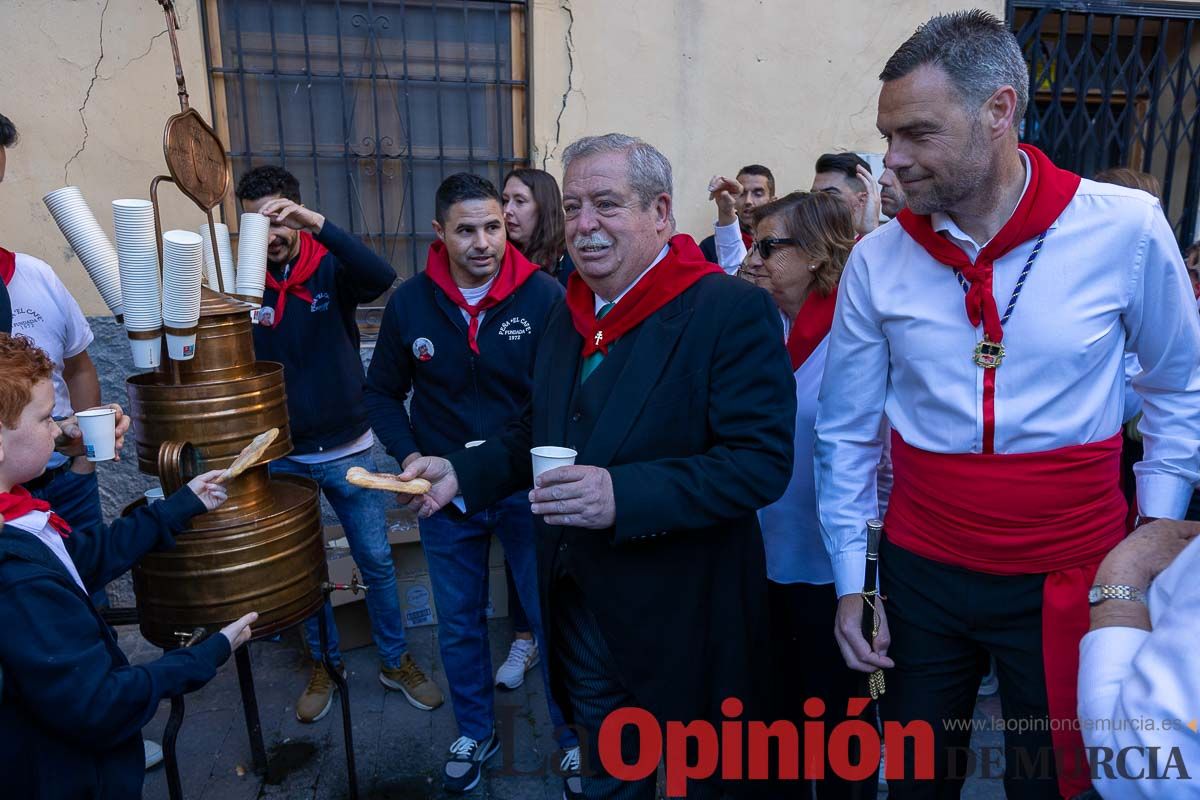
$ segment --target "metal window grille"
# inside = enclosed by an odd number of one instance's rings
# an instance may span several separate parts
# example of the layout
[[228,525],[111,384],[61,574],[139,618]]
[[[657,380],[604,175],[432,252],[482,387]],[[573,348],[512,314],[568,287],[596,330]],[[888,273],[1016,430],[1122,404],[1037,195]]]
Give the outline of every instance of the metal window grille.
[[[251,167],[267,163],[282,165],[298,177],[305,202],[361,237],[406,278],[423,268],[437,186],[445,176],[461,171],[478,173],[498,183],[509,168],[527,163],[525,0],[204,0],[203,7],[213,105],[218,132],[228,144],[235,181]],[[226,220],[236,225],[237,207],[231,199],[225,207]]]
[[1088,177],[1107,167],[1127,167],[1156,175],[1163,185],[1163,206],[1182,247],[1192,243],[1200,232],[1200,4],[1166,3],[1121,3],[1108,0],[1008,0],[1008,19],[1031,67],[1030,104],[1023,122],[1022,138],[1040,147],[1058,164]]

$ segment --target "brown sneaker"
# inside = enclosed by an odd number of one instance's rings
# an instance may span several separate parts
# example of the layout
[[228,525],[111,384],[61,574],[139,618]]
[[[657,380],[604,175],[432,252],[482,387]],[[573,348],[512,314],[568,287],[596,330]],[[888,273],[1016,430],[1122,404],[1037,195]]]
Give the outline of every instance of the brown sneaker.
[[[333,697],[336,686],[322,663],[313,661],[311,675],[307,686],[296,703],[296,717],[302,723],[314,723],[323,718],[329,711],[332,705]],[[340,669],[343,678],[345,676],[345,666]]]
[[385,687],[402,692],[409,703],[420,710],[432,710],[443,704],[444,698],[442,691],[433,681],[428,678],[410,654],[405,653],[398,668],[380,667],[379,680]]

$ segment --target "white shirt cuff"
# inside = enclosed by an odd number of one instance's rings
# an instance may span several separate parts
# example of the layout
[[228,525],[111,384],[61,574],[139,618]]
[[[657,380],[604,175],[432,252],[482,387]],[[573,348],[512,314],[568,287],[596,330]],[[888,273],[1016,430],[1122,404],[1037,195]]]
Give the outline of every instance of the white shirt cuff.
[[1080,645],[1080,676],[1078,684],[1078,713],[1080,720],[1110,720],[1113,715],[1116,699],[1121,684],[1130,674],[1134,657],[1151,632],[1134,628],[1113,626],[1098,629],[1085,634]]
[[832,559],[835,586],[836,592],[839,598],[849,594],[858,594],[862,592],[866,560],[866,554],[865,550],[842,552]]
[[466,508],[465,501],[462,495],[458,495],[453,498],[451,502],[461,512],[466,515]]
[[1179,520],[1185,517],[1193,492],[1193,487],[1189,481],[1180,477],[1164,474],[1138,475],[1136,482],[1139,513],[1145,516],[1166,518]]

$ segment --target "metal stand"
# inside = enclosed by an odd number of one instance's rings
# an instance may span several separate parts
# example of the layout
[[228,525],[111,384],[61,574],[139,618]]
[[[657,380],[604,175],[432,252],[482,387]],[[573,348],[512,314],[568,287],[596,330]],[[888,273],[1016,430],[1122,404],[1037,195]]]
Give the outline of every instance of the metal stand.
[[[359,796],[355,757],[353,748],[352,723],[348,683],[334,664],[328,652],[328,626],[325,616],[325,607],[333,590],[347,590],[355,593],[368,589],[355,577],[350,585],[324,583],[324,603],[318,611],[319,633],[324,666],[334,682],[340,695],[349,794],[347,800],[358,800]],[[235,660],[254,769],[257,774],[266,776],[269,767],[255,691],[253,674],[248,647],[244,646],[235,651]],[[164,762],[170,800],[183,800],[176,750],[177,737],[186,711],[182,695],[171,697],[171,712],[165,729],[163,742]],[[202,638],[203,630],[181,635],[181,646],[186,647]]]
[[266,775],[268,764],[255,692],[252,668],[248,647],[243,646],[235,652],[235,660],[244,712],[254,771],[259,774]]

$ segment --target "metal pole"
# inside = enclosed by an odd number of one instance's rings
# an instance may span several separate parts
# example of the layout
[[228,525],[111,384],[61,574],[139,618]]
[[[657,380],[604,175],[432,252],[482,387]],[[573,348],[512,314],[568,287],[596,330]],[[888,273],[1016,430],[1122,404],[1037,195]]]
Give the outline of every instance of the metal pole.
[[182,800],[182,791],[176,753],[176,742],[178,733],[183,721],[185,710],[185,704],[182,695],[171,696],[171,712],[165,728],[163,740],[164,764],[170,800]]
[[326,602],[318,612],[320,646],[324,667],[336,685],[340,695],[349,792],[349,800],[358,800],[359,794],[352,735],[352,724],[348,684],[341,672],[336,667],[328,651],[328,628],[326,618],[326,609],[328,605],[330,591],[327,587],[325,594]]
[[268,762],[264,743],[260,718],[254,687],[254,680],[248,646],[242,646],[235,652],[235,660],[237,671],[253,765],[255,772],[265,775],[268,767]]

